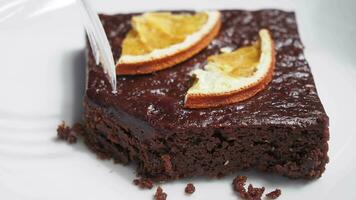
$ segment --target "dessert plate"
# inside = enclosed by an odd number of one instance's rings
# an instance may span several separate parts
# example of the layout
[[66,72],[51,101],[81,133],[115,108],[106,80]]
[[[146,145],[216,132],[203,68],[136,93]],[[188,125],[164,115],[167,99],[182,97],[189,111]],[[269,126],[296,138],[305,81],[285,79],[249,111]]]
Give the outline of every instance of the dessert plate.
[[[56,127],[63,120],[70,124],[81,119],[82,109],[82,98],[85,86],[85,34],[78,8],[74,0],[1,0],[0,5],[0,89],[1,93],[0,110],[0,199],[22,200],[103,199],[153,199],[154,190],[141,190],[132,184],[134,177],[134,166],[124,166],[115,164],[111,161],[98,160],[80,141],[73,146],[56,140]],[[356,57],[354,56],[356,39],[355,14],[352,9],[356,7],[356,1],[346,0],[341,3],[330,0],[301,1],[275,0],[219,0],[171,0],[168,5],[165,0],[151,0],[149,4],[144,0],[133,0],[129,1],[117,0],[96,1],[92,0],[91,4],[97,11],[110,13],[170,9],[250,9],[273,8],[296,11],[300,34],[306,47],[305,54],[311,66],[320,97],[330,118],[330,161],[325,172],[321,178],[313,181],[293,180],[278,176],[251,171],[237,173],[221,179],[196,178],[164,183],[162,187],[170,200],[195,199],[209,200],[220,199],[238,199],[231,188],[232,178],[238,174],[248,175],[248,182],[258,186],[265,186],[267,191],[282,188],[282,199],[356,199],[356,191],[352,188],[356,183],[356,156],[354,116],[356,112]],[[184,188],[189,181],[196,185],[196,191],[190,198],[184,194]]]

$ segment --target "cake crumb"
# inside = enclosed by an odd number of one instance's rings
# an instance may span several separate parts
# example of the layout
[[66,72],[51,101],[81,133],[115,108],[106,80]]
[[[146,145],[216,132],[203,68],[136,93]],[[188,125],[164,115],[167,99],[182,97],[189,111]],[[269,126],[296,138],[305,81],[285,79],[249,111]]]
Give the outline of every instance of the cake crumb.
[[62,140],[64,140],[71,144],[76,143],[79,135],[83,135],[84,134],[84,130],[83,126],[79,123],[75,123],[72,128],[66,125],[64,121],[57,127],[57,137]]
[[70,128],[67,126],[66,125],[64,121],[62,121],[62,122],[59,126],[58,124],[57,131],[57,136],[58,138],[63,140],[67,140],[68,137],[70,132]]
[[235,191],[239,193],[245,193],[246,191],[244,187],[247,180],[247,177],[245,176],[237,176],[233,181],[233,186]]
[[154,200],[166,200],[167,196],[167,194],[163,192],[162,188],[159,186],[158,187],[154,196]]
[[233,181],[233,186],[234,190],[238,193],[241,198],[247,200],[261,200],[261,198],[265,190],[265,188],[263,187],[259,188],[257,187],[253,187],[250,183],[246,192],[245,186],[247,179],[247,177],[245,176],[237,176]]
[[192,183],[188,183],[186,187],[185,188],[185,193],[188,194],[193,194],[195,191],[195,187]]
[[147,178],[142,178],[138,179],[134,179],[133,182],[133,183],[138,186],[142,189],[152,189],[153,185],[153,181]]
[[59,125],[58,124],[57,133],[57,137],[62,140],[64,140],[71,144],[76,143],[77,141],[78,136],[83,135],[85,132],[84,128],[80,123],[76,123],[71,127],[67,126],[64,121]]
[[248,192],[248,199],[254,200],[258,200],[256,199],[260,200],[265,190],[265,187],[257,188],[259,187],[253,187],[252,184],[249,184],[247,194]]
[[279,189],[275,189],[275,190],[267,194],[266,195],[267,198],[272,199],[277,199],[281,194],[281,190]]

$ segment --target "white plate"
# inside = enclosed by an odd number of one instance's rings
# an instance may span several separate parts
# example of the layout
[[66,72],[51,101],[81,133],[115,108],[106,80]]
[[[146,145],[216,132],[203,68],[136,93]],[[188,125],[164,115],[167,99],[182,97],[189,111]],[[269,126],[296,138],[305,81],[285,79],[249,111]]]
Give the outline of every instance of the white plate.
[[[72,146],[55,140],[57,126],[62,119],[70,123],[79,119],[81,114],[81,100],[84,90],[84,34],[79,13],[73,0],[14,0],[6,2],[21,5],[13,12],[5,12],[10,4],[0,3],[0,162],[0,198],[8,200],[36,200],[103,199],[107,200],[128,199],[152,199],[154,190],[140,190],[131,184],[135,176],[133,168],[114,164],[110,161],[100,161],[80,142]],[[242,0],[169,0],[141,0],[116,0],[96,1],[92,0],[92,4],[97,10],[111,13],[137,10],[166,9],[245,8],[252,9],[269,7],[270,8],[296,9],[301,36],[306,48],[306,56],[312,68],[320,96],[330,118],[330,161],[322,178],[314,181],[297,181],[273,175],[252,172],[248,173],[250,182],[258,186],[267,186],[267,192],[277,187],[282,189],[282,199],[356,199],[356,191],[353,187],[356,183],[356,130],[355,126],[356,100],[356,27],[355,0],[346,0],[341,2],[320,0],[291,2],[284,0],[275,1],[259,0],[250,1]],[[163,185],[164,190],[168,193],[168,199],[198,199],[202,200],[217,199],[237,199],[231,188],[232,176],[220,180],[196,179],[171,182]],[[189,180],[196,185],[197,191],[190,198],[184,195],[184,187]]]

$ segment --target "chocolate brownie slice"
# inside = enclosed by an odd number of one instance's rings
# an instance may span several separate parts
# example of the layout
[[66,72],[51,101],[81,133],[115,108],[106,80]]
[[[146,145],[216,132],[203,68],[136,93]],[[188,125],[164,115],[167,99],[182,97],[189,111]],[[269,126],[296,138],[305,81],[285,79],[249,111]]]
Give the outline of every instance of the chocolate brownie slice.
[[[236,10],[232,11],[222,11],[222,27],[219,34],[206,49],[186,61],[171,68],[146,75],[128,76],[118,76],[118,93],[113,94],[109,83],[100,67],[96,66],[89,48],[88,55],[88,83],[84,102],[85,112],[86,142],[89,147],[103,157],[112,157],[115,161],[125,164],[135,161],[138,165],[138,172],[141,176],[156,180],[165,180],[196,176],[206,176],[215,177],[246,169],[255,169],[276,173],[293,178],[303,178],[308,179],[320,177],[328,160],[328,118],[318,96],[309,66],[303,55],[303,46],[299,37],[294,13],[277,10],[243,11]],[[266,89],[249,99],[239,103],[216,108],[191,110],[183,107],[185,93],[192,84],[189,72],[195,68],[203,67],[208,56],[216,54],[224,47],[236,48],[250,44],[258,39],[258,30],[266,28],[271,32],[276,45],[276,67],[273,79]],[[130,19],[135,14],[119,14],[117,15],[101,15],[101,19],[109,39],[116,61],[120,55],[120,47],[124,37],[130,29]]]

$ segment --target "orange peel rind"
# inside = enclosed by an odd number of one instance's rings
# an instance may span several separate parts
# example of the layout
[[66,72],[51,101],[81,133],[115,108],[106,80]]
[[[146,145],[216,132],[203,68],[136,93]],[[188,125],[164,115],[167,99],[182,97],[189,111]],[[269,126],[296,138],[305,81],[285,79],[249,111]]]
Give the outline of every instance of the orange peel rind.
[[[207,18],[205,23],[195,32],[188,35],[180,42],[162,48],[156,49],[152,49],[147,45],[147,50],[142,50],[141,54],[132,55],[128,54],[122,54],[117,62],[116,67],[116,73],[119,75],[123,75],[146,74],[151,73],[155,71],[162,70],[173,66],[188,59],[196,54],[205,48],[215,37],[218,33],[220,29],[221,25],[221,16],[220,12],[216,11],[207,11],[202,13],[206,14]],[[136,41],[128,41],[123,40],[125,45],[125,42],[135,44],[141,43]],[[157,35],[168,34],[163,31],[164,32]],[[133,32],[129,32],[129,34],[134,34]],[[127,36],[125,39],[129,38]]]
[[[190,73],[196,78],[194,84],[187,92],[185,99],[185,107],[190,108],[203,108],[216,107],[239,102],[247,99],[255,95],[266,87],[272,79],[275,66],[275,51],[273,39],[269,31],[265,29],[259,30],[259,41],[248,47],[243,47],[233,52],[210,57],[207,64],[204,69],[196,69]],[[258,54],[253,50],[258,50]]]

